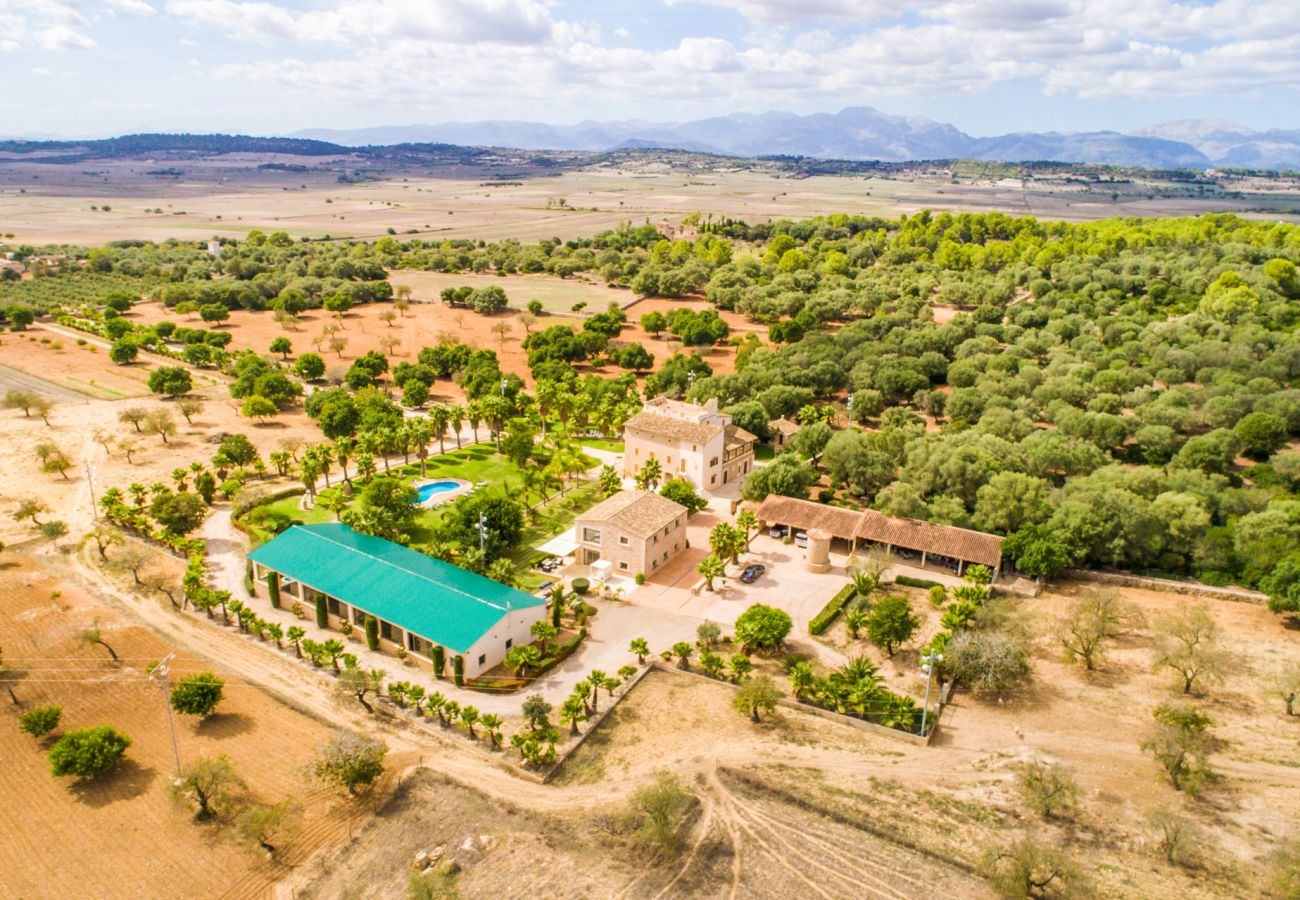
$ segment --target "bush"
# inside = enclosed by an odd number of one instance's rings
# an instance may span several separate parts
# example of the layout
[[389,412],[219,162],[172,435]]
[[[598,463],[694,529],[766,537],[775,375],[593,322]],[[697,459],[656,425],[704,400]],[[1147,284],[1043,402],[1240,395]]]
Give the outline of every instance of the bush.
[[131,739],[109,726],[97,726],[68,732],[50,749],[49,756],[53,775],[58,776],[72,775],[81,778],[95,777],[109,771],[120,759],[131,745]]
[[542,661],[534,671],[533,676],[535,678],[555,667],[566,659],[577,648],[587,635],[585,627],[580,629],[578,633],[563,643],[556,647],[554,653]]
[[575,578],[570,585],[575,594],[584,595],[588,592],[590,585],[589,580],[585,578]]
[[1028,649],[1023,639],[1001,632],[975,632],[965,631],[952,638],[945,656],[944,667],[956,677],[978,692],[1001,693],[1020,683],[1029,676]]
[[379,635],[378,620],[372,616],[367,616],[365,620],[365,634],[367,646],[371,651],[375,651],[379,649]]
[[854,585],[850,584],[842,588],[809,623],[808,628],[810,634],[819,635],[825,632],[842,610],[847,601],[856,595]]
[[36,738],[44,737],[57,728],[61,718],[61,707],[56,705],[48,705],[34,708],[18,717],[19,724],[22,731]]
[[738,617],[734,630],[736,639],[745,646],[767,649],[773,649],[779,646],[789,634],[792,628],[792,621],[789,615],[781,610],[761,604],[754,604]]
[[173,709],[180,713],[204,717],[212,713],[223,697],[224,681],[209,671],[183,677],[172,690],[170,700]]
[[637,585],[642,585],[646,582],[646,577],[644,573],[639,572],[635,575],[634,580]]
[[937,609],[942,607],[947,602],[947,590],[941,585],[935,585],[929,588],[929,599],[931,606]]
[[912,576],[900,575],[894,579],[894,584],[925,589],[929,589],[943,586],[939,583],[931,580],[911,577]]

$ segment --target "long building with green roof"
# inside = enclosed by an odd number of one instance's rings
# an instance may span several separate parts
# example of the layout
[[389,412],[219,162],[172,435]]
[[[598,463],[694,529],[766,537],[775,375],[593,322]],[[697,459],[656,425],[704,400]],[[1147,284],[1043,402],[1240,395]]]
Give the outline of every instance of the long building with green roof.
[[547,601],[381,538],[360,533],[341,523],[295,525],[249,554],[254,580],[267,586],[275,579],[280,593],[311,607],[323,601],[333,628],[346,621],[361,630],[368,615],[377,619],[381,648],[393,652],[403,647],[411,657],[431,664],[435,647],[442,647],[446,656],[463,658],[465,676],[473,678],[501,663],[511,647],[532,642],[531,626],[545,617]]

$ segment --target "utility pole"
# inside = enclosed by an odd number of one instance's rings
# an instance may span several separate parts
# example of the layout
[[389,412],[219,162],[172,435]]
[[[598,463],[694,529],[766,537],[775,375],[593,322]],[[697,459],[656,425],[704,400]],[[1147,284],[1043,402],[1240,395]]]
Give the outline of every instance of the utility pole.
[[149,675],[149,680],[159,685],[162,690],[169,727],[176,773],[179,774],[181,767],[177,737],[170,699],[169,664],[175,657],[175,653],[170,653],[159,662],[152,670]]
[[934,667],[936,663],[942,662],[944,656],[940,653],[926,653],[921,656],[922,663],[921,670],[926,676],[927,680],[920,735],[925,737],[929,703]]
[[847,424],[850,428],[853,423],[853,415],[854,395],[850,393],[847,398]]
[[485,513],[481,513],[479,517],[477,528],[480,539],[480,551],[485,553],[485,539],[487,531],[487,522]]

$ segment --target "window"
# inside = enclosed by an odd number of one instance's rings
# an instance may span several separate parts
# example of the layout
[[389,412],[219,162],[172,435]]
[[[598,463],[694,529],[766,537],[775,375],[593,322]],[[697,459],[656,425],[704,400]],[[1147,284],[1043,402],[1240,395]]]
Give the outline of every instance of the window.
[[618,567],[622,570],[627,570],[629,565],[625,562],[620,562]]
[[710,484],[715,484],[717,479],[716,474],[711,476],[710,480]]
[[712,467],[716,466],[718,463],[718,457],[713,457],[710,461],[709,465]]
[[408,650],[426,657],[431,656],[431,646],[430,642],[414,634],[407,634]]
[[582,539],[584,543],[592,543],[597,544],[601,543],[601,531],[598,529],[584,527],[583,532]]
[[478,664],[480,667],[486,664],[486,654],[481,654],[478,658]]
[[620,536],[619,541],[620,544],[625,546],[629,545],[629,539],[625,536]]
[[386,621],[380,620],[379,629],[381,637],[386,640],[395,641],[395,632],[399,629],[395,629],[393,625]]
[[327,609],[329,613],[336,616],[340,615],[340,603],[336,598],[328,597],[326,603]]
[[669,557],[669,553],[666,550],[663,554],[663,561],[667,561]]
[[652,559],[651,564],[652,570],[657,569],[657,561]]
[[505,641],[505,649],[508,650],[512,648],[513,642],[512,638]]
[[653,543],[657,544],[659,540],[659,536],[655,535],[654,537],[653,535]]
[[680,547],[679,543],[675,542],[673,548],[674,552],[678,551]]

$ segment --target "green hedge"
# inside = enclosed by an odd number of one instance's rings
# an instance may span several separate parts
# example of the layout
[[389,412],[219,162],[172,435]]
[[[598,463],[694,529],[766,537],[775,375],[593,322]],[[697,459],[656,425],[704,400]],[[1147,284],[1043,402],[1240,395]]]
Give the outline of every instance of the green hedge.
[[584,626],[578,633],[558,647],[553,655],[543,660],[533,674],[533,677],[541,676],[567,658],[579,645],[587,635],[587,631]]
[[809,623],[808,629],[810,634],[817,635],[824,633],[841,611],[845,605],[856,593],[853,585],[849,584],[840,590],[828,603]]
[[911,576],[900,575],[894,579],[894,584],[918,588],[928,589],[935,586],[943,586],[939,583],[931,580],[909,577]]

